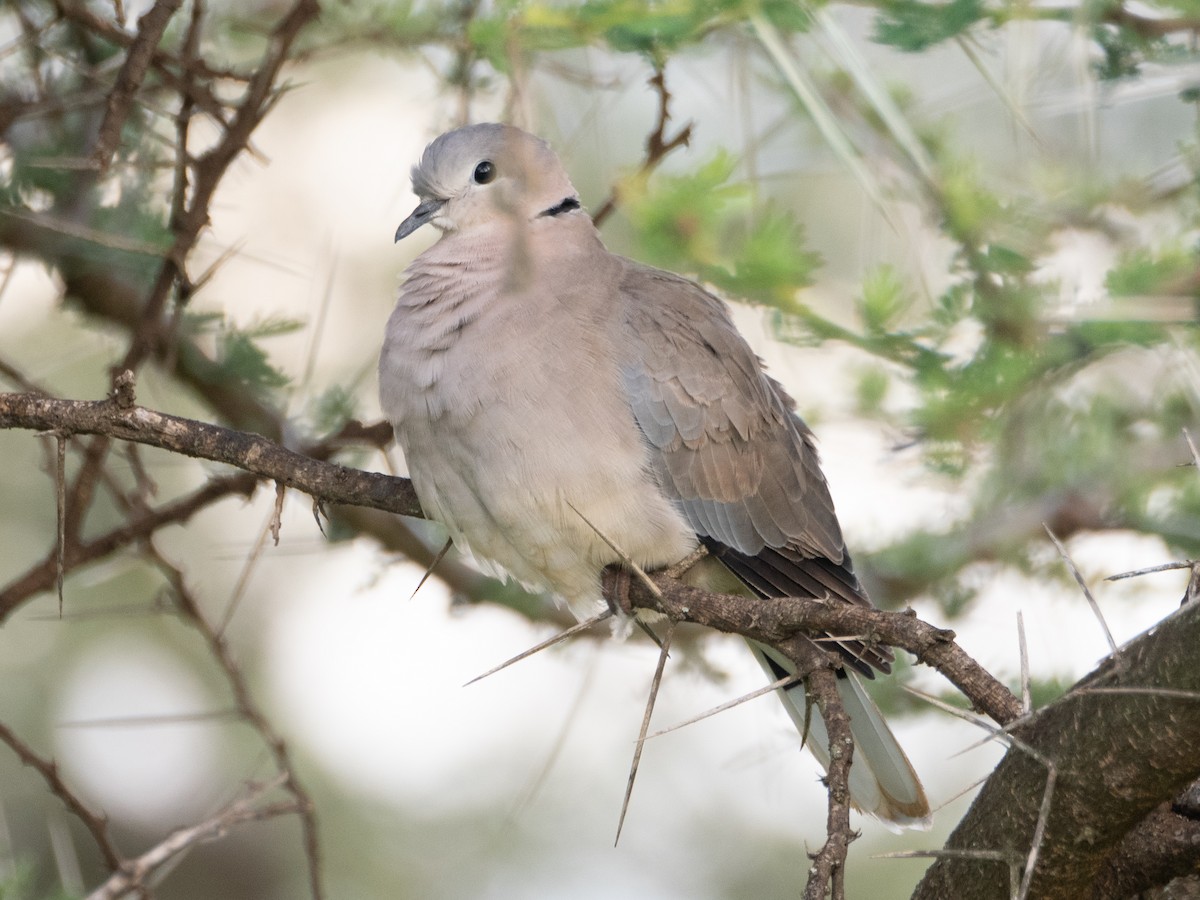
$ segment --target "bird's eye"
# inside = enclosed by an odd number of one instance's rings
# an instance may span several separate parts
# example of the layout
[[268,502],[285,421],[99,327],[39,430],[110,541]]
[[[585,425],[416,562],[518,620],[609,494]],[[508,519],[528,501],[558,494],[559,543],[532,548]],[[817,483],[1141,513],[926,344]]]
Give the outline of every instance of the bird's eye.
[[494,180],[496,173],[494,163],[485,160],[479,163],[475,168],[473,175],[474,182],[478,184],[486,184]]

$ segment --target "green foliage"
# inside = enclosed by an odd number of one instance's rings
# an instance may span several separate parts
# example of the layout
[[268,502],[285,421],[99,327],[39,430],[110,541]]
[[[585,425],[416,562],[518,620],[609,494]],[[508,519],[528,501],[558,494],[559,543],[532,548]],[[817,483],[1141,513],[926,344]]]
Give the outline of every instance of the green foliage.
[[205,365],[204,372],[212,382],[232,382],[260,396],[288,384],[290,378],[271,362],[269,352],[258,343],[263,339],[291,333],[303,327],[303,321],[278,318],[270,318],[242,328],[219,313],[189,314],[184,317],[184,329],[190,336],[209,335],[215,342],[215,351],[211,363],[204,364],[197,358],[196,365]]
[[980,0],[952,0],[941,4],[925,2],[921,0],[886,0],[880,4],[880,12],[876,20],[874,38],[878,42],[892,45],[906,52],[919,52],[961,34],[986,16],[986,11]]
[[868,332],[883,333],[893,330],[900,316],[913,305],[913,299],[896,269],[889,265],[882,265],[869,272],[863,281],[861,297],[858,306],[864,327]]
[[746,214],[750,192],[743,186],[729,183],[736,164],[728,154],[719,154],[688,174],[634,179],[621,188],[622,208],[634,229],[640,258],[664,268],[695,272],[730,296],[782,308],[794,307],[795,292],[810,283],[820,261],[818,255],[804,249],[804,231],[791,215],[771,207],[754,214]]
[[856,408],[861,414],[869,416],[877,416],[881,414],[891,384],[891,380],[887,372],[880,366],[870,366],[859,371],[856,383]]
[[800,5],[788,0],[768,0],[762,3],[740,0],[592,0],[576,5],[505,0],[489,14],[473,18],[467,31],[477,52],[500,72],[510,72],[514,50],[526,54],[569,49],[600,44],[618,53],[637,54],[657,65],[666,61],[672,54],[699,43],[717,30],[738,25],[750,11],[759,11],[785,32],[803,31],[810,23]]
[[56,888],[49,891],[39,890],[36,886],[37,880],[35,867],[29,863],[20,861],[10,867],[5,876],[0,879],[0,900],[77,900],[79,895],[69,892],[62,888]]
[[705,269],[717,264],[722,255],[722,237],[728,218],[731,201],[745,201],[747,189],[728,184],[736,163],[730,155],[721,153],[688,174],[679,175],[660,175],[648,180],[639,176],[623,184],[620,190],[623,211],[635,230],[637,244],[644,260],[661,267],[673,269]]
[[1096,25],[1093,29],[1093,38],[1102,52],[1102,58],[1095,63],[1096,71],[1103,80],[1114,80],[1138,75],[1143,57],[1144,42],[1133,39],[1127,34],[1119,29],[1108,25]]
[[1124,253],[1115,267],[1108,272],[1105,283],[1106,288],[1113,296],[1139,296],[1169,292],[1195,275],[1200,264],[1194,251],[1187,251],[1177,248],[1159,252],[1140,247]]
[[358,391],[351,387],[333,383],[317,397],[312,407],[311,417],[312,423],[318,434],[329,434],[337,432],[344,424],[358,415]]
[[731,295],[783,308],[793,305],[796,290],[811,283],[814,272],[820,264],[820,258],[816,253],[805,250],[803,229],[789,214],[769,209],[751,222],[749,233],[733,244],[732,273],[725,268],[710,270],[709,277]]

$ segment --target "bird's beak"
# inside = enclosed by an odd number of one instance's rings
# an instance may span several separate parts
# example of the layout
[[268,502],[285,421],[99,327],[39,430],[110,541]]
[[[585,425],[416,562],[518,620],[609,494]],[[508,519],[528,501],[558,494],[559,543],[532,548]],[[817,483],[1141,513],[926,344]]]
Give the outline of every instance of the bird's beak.
[[424,199],[415,209],[401,224],[395,233],[395,241],[397,242],[406,237],[422,226],[430,222],[446,202],[443,198]]

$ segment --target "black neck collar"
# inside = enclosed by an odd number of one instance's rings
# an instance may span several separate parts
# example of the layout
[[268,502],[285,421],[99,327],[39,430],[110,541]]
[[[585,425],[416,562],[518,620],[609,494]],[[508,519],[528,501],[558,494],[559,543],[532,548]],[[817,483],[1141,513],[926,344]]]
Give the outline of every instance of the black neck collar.
[[555,206],[545,210],[539,214],[539,217],[553,217],[582,208],[580,203],[575,197],[568,197]]

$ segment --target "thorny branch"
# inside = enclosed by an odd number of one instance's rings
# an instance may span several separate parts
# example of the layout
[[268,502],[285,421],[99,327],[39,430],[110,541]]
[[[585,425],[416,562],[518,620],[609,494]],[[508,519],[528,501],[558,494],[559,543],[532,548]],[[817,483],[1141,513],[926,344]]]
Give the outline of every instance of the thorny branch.
[[[119,370],[135,370],[170,337],[163,332],[162,317],[172,286],[180,285],[181,301],[185,301],[191,292],[184,262],[209,220],[209,209],[214,195],[230,164],[246,150],[252,133],[273,106],[276,96],[275,82],[293,44],[301,30],[320,13],[316,0],[298,0],[273,30],[266,53],[251,78],[243,98],[226,127],[222,139],[196,160],[190,186],[183,182],[176,184],[177,193],[190,188],[182,214],[172,217],[171,227],[175,234],[172,246],[164,255],[156,278],[143,306],[140,321]],[[179,147],[178,152],[186,153],[186,147]]]
[[129,114],[134,98],[149,68],[156,48],[172,16],[182,4],[182,0],[156,0],[153,6],[140,18],[137,36],[130,46],[108,97],[105,112],[93,152],[93,156],[100,169],[106,168],[119,142],[122,128]]
[[238,714],[255,730],[269,750],[281,778],[280,786],[293,795],[295,802],[290,809],[299,815],[302,826],[311,895],[314,900],[321,900],[323,893],[321,883],[321,862],[314,803],[298,777],[286,743],[254,700],[240,668],[234,659],[225,638],[205,617],[198,602],[187,586],[182,572],[164,557],[151,542],[149,553],[170,584],[175,601],[185,618],[206,641],[211,656],[217,663],[233,696]]
[[[191,493],[143,514],[92,539],[65,545],[61,561],[64,574],[90,562],[104,559],[116,551],[140,543],[167,525],[183,523],[221,499],[232,496],[249,496],[256,489],[259,479],[250,473],[239,473],[212,478],[204,485]],[[57,552],[52,551],[50,555],[0,590],[0,624],[16,609],[37,594],[52,588],[55,584],[59,561]]]
[[826,777],[827,791],[827,818],[825,843],[813,857],[813,863],[803,896],[804,900],[823,900],[827,896],[834,900],[846,900],[844,877],[850,843],[857,837],[850,824],[850,807],[849,780],[853,754],[853,741],[849,718],[843,706],[836,686],[837,676],[828,664],[814,666],[805,683],[819,708],[827,729],[829,740],[830,766]]
[[108,824],[104,816],[91,810],[64,782],[54,761],[40,756],[21,740],[4,724],[0,722],[0,741],[7,745],[24,764],[34,769],[40,774],[50,790],[83,824],[96,844],[109,870],[116,870],[121,864],[123,858],[108,832]]
[[[322,501],[379,509],[404,515],[421,515],[409,480],[351,469],[290,451],[260,437],[148,410],[140,406],[124,409],[111,402],[56,400],[22,394],[0,394],[0,427],[107,435],[236,466],[261,477],[306,491]],[[954,633],[926,624],[912,615],[803,599],[748,601],[745,597],[711,594],[660,574],[651,576],[663,594],[660,599],[638,580],[628,586],[629,599],[637,606],[658,610],[676,619],[781,645],[797,633],[863,634],[888,645],[904,648],[943,673],[981,710],[1003,725],[1020,716],[1020,701],[953,642]]]
[[144,890],[155,873],[179,856],[198,844],[218,838],[234,826],[248,822],[265,820],[302,811],[297,800],[268,803],[261,802],[265,796],[286,782],[287,775],[280,775],[268,782],[251,786],[239,797],[207,820],[189,827],[177,829],[152,848],[135,858],[124,862],[104,883],[88,894],[86,900],[117,900],[130,894]]
[[[669,104],[671,97],[666,85],[663,68],[658,68],[648,81],[649,85],[655,89],[659,100],[657,122],[647,139],[645,157],[637,173],[637,177],[643,177],[653,172],[670,153],[678,148],[689,144],[692,136],[692,123],[687,123],[668,139],[666,132],[670,119]],[[619,198],[618,189],[614,187],[608,198],[599,206],[592,216],[594,225],[599,228],[603,223],[616,209]]]
[[[344,468],[283,449],[263,438],[159,413],[112,400],[94,402],[59,400],[22,394],[0,394],[0,427],[22,427],[41,431],[53,426],[59,433],[89,433],[130,440],[177,452],[236,465],[256,475],[306,490],[318,498],[414,515],[420,512],[408,480]],[[631,602],[664,611],[676,621],[689,621],[754,637],[780,646],[796,659],[810,652],[808,642],[791,640],[797,633],[821,631],[870,635],[874,639],[911,650],[940,669],[966,692],[974,705],[1004,723],[1019,716],[1019,701],[953,644],[952,634],[922,623],[913,616],[808,600],[759,602],[742,597],[706,594],[660,574],[654,577],[658,594],[639,581],[628,587]],[[825,845],[816,855],[809,882],[809,896],[842,896],[846,853],[854,835],[849,824],[849,804],[846,783],[850,761],[848,723],[832,682],[832,670],[820,667],[813,673],[815,697],[828,721],[834,763],[829,774],[829,830]],[[237,688],[240,676],[218,633],[207,625],[182,583],[182,575],[172,568],[170,576],[185,612],[210,642],[212,652],[234,687],[239,708],[262,734],[282,771],[290,771],[286,749]],[[314,890],[319,890],[319,858],[316,852],[316,833],[306,795],[289,779],[303,814]],[[804,671],[814,668],[810,657]]]
[[[111,19],[74,0],[53,0],[55,14],[47,28],[66,20],[80,43],[97,42],[124,49],[117,66],[80,67],[90,86],[78,92],[89,115],[97,112],[79,159],[64,157],[57,162],[71,178],[70,203],[29,216],[17,205],[0,218],[4,246],[12,252],[42,254],[61,274],[66,296],[99,298],[103,312],[116,318],[131,337],[108,408],[133,412],[132,378],[142,362],[153,357],[174,364],[175,329],[194,286],[187,270],[188,257],[207,226],[212,200],[230,165],[248,150],[250,137],[280,95],[279,78],[300,33],[319,13],[318,0],[294,0],[267,37],[265,52],[246,74],[217,69],[200,56],[204,3],[194,0],[178,57],[162,47],[169,23],[183,0],[154,0],[130,34],[119,24],[124,16],[118,3]],[[258,803],[265,791],[256,789],[207,822],[176,832],[146,854],[132,860],[123,859],[107,833],[107,823],[66,787],[53,762],[40,757],[2,724],[0,737],[22,760],[39,771],[53,793],[87,826],[112,877],[92,895],[98,900],[128,895],[151,897],[148,881],[171,857],[239,822],[297,812],[301,821],[312,897],[321,898],[320,857],[312,802],[297,777],[286,745],[257,707],[227,646],[205,619],[178,571],[157,553],[151,538],[165,525],[179,523],[223,497],[253,492],[259,478],[241,473],[214,477],[190,494],[151,509],[148,502],[153,489],[136,455],[129,457],[136,484],[128,495],[108,469],[115,435],[98,432],[87,442],[71,485],[67,484],[65,461],[69,437],[68,432],[51,431],[59,446],[55,469],[58,498],[58,541],[48,557],[0,591],[0,621],[33,595],[61,582],[65,571],[136,544],[163,569],[187,621],[203,635],[234,696],[240,716],[261,736],[281,773],[277,783],[293,795],[287,803]],[[87,216],[110,165],[154,165],[139,146],[125,147],[122,139],[136,107],[157,116],[175,103],[174,183],[169,216],[170,241],[165,253],[148,243],[102,234],[89,227]],[[69,109],[42,79],[37,57],[44,31],[17,11],[24,30],[37,100],[16,99],[0,110],[0,140],[22,116],[55,117]],[[108,487],[128,521],[96,537],[84,537],[85,519],[101,486]],[[120,253],[153,254],[155,273],[144,283],[121,268],[97,264],[88,243]],[[200,110],[218,126],[214,137],[198,157],[189,152],[189,124],[194,110]],[[221,385],[205,385],[201,390],[265,422],[276,417]],[[0,373],[32,388],[16,368],[5,365]],[[337,448],[306,447],[327,458]],[[282,448],[274,445],[263,450],[270,458]],[[244,449],[254,452],[254,437]]]

